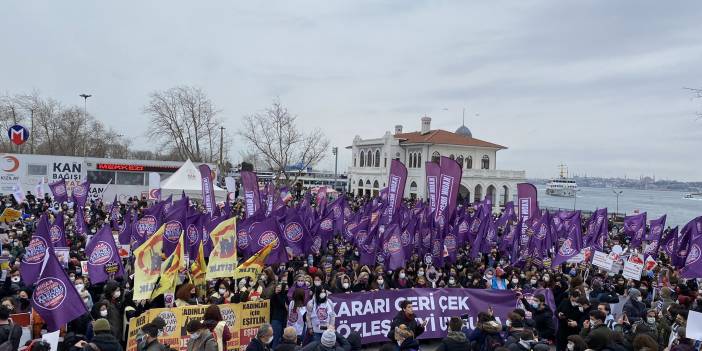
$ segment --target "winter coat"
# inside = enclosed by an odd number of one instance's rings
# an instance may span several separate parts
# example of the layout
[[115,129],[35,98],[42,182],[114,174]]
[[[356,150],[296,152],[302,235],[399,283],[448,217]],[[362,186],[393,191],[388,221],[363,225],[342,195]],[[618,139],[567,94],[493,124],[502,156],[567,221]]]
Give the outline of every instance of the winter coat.
[[539,339],[543,339],[554,340],[556,331],[554,320],[553,312],[548,305],[544,305],[543,309],[535,308],[529,304],[524,298],[522,301],[526,309],[532,313],[532,319],[535,323],[535,329],[538,333]]
[[611,343],[612,339],[612,330],[607,327],[606,324],[601,324],[591,328],[584,328],[579,335],[583,338],[587,345],[594,349],[598,349],[603,347]]
[[290,342],[286,340],[283,340],[277,347],[276,345],[275,351],[298,351],[302,348],[299,346],[294,342]]
[[[95,344],[101,351],[123,351],[122,347],[118,340],[110,333],[101,333],[95,335],[89,343]],[[85,351],[95,351],[90,345],[85,345],[82,350]]]
[[257,338],[253,338],[246,348],[246,351],[270,351],[270,347],[268,345],[262,344],[264,343]]
[[351,348],[351,346],[347,339],[340,334],[336,332],[336,343],[334,347],[326,347],[322,345],[320,341],[315,341],[308,344],[302,348],[302,351],[349,351]]
[[419,344],[417,340],[413,338],[408,338],[403,341],[397,350],[400,351],[419,351]]
[[209,330],[200,331],[200,336],[196,339],[192,339],[192,338],[187,341],[187,351],[217,351],[218,349],[217,342],[212,334]]
[[449,331],[447,337],[443,338],[440,344],[436,351],[461,351],[470,349],[470,344],[464,333],[459,331]]
[[646,317],[647,310],[646,305],[642,302],[640,302],[630,298],[623,307],[623,313],[626,314],[630,322],[633,323],[637,322]]
[[468,339],[471,343],[473,350],[490,350],[492,347],[488,345],[499,340],[501,345],[504,343],[500,334],[502,327],[497,321],[487,321],[489,322],[479,323],[477,327],[471,332]]
[[394,336],[395,332],[395,328],[403,324],[411,331],[414,333],[414,337],[416,338],[424,332],[424,327],[413,317],[409,318],[403,311],[399,311],[392,321],[387,336],[390,340],[395,341],[395,337]]

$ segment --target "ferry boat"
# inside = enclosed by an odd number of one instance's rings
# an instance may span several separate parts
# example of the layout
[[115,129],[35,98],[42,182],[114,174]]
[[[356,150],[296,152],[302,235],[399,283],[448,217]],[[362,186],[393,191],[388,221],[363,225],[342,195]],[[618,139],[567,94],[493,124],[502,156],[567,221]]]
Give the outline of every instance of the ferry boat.
[[695,193],[684,194],[684,199],[698,200],[702,200],[702,192],[697,192]]
[[566,165],[559,165],[560,171],[559,177],[550,180],[547,184],[546,194],[548,195],[562,197],[575,197],[578,190],[577,184],[574,179],[568,177],[568,173]]

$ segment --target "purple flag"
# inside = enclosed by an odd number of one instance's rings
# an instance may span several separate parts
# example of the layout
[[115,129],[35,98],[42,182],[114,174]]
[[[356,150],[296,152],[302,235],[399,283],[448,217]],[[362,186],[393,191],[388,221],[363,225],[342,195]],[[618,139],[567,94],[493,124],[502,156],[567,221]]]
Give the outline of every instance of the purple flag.
[[651,256],[657,260],[659,248],[662,240],[662,236],[666,221],[667,215],[664,215],[659,218],[650,221],[650,233],[647,238],[649,242],[644,251],[644,257]]
[[76,209],[75,214],[75,233],[79,235],[84,237],[88,235],[88,230],[86,222],[84,217],[84,213],[82,209]]
[[123,222],[118,235],[119,244],[123,245],[127,245],[131,244],[134,228],[134,223],[132,217],[128,214],[123,218]]
[[104,225],[87,245],[85,251],[88,256],[88,273],[90,277],[91,283],[98,283],[124,276],[124,270],[121,259],[109,225]]
[[261,207],[259,190],[257,177],[254,173],[246,171],[242,171],[241,174],[245,207],[245,212],[247,217],[253,216]]
[[525,222],[534,216],[539,213],[538,200],[537,195],[538,193],[536,188],[533,184],[527,183],[517,183],[518,202],[519,214],[523,221]]
[[384,215],[387,223],[391,219],[395,213],[395,212],[402,202],[407,176],[407,168],[398,160],[393,159],[390,166],[387,191],[387,204]]
[[439,179],[441,173],[441,169],[438,163],[432,162],[426,162],[425,165],[426,171],[427,193],[427,198],[430,210],[430,212],[435,212],[437,207],[437,199]]
[[[290,208],[286,210],[285,223],[281,232],[289,254],[294,257],[300,256],[304,254],[304,240],[310,236],[308,229],[300,217],[297,209]],[[321,247],[321,241],[320,243],[320,249]]]
[[435,215],[435,219],[441,231],[453,218],[457,203],[457,198],[462,172],[460,165],[455,160],[442,156],[440,162],[440,169],[441,171],[438,183],[437,196],[437,207]]
[[120,207],[119,203],[117,199],[117,195],[116,194],[112,203],[109,208],[108,213],[111,219],[115,219],[119,218],[120,214]]
[[405,267],[406,258],[404,249],[402,243],[400,228],[397,224],[393,223],[386,228],[384,235],[383,250],[385,254],[385,267],[389,270],[394,270]]
[[64,216],[63,212],[58,212],[55,217],[53,224],[49,227],[49,232],[53,247],[68,247],[66,240],[65,233]]
[[516,220],[516,215],[514,207],[514,202],[510,201],[505,204],[505,208],[498,220],[497,219],[496,225],[501,228],[505,226],[509,220]]
[[646,229],[646,217],[647,215],[645,211],[644,213],[626,216],[624,220],[623,231],[624,234],[631,238],[631,242],[630,246],[633,248],[638,247],[643,243],[644,236]]
[[681,270],[681,277],[690,279],[702,277],[702,260],[699,259],[702,257],[702,216],[701,216],[694,219],[684,226],[682,230],[683,237],[687,236],[690,238],[688,246],[683,243],[680,244],[680,253],[686,247],[690,247],[686,251],[686,257],[684,262],[684,266]]
[[588,220],[587,225],[587,231],[585,241],[585,247],[590,247],[601,252],[604,247],[604,243],[607,238],[608,234],[607,209],[603,209],[597,209]]
[[582,250],[582,228],[581,224],[580,211],[574,211],[576,214],[569,218],[563,226],[567,232],[565,240],[560,246],[552,263],[552,267],[555,267],[575,256]]
[[203,203],[206,209],[206,212],[212,215],[216,206],[214,193],[212,172],[207,164],[201,164],[198,168],[200,172],[201,178],[202,193]]
[[87,201],[88,195],[89,197],[90,183],[87,181],[79,184],[75,186],[72,190],[72,196],[76,205],[81,209],[86,206],[85,205]]
[[48,250],[48,261],[43,271],[39,276],[34,290],[32,294],[32,307],[42,318],[47,325],[47,331],[52,332],[57,330],[71,321],[87,313],[86,307],[73,284],[69,281],[68,277],[55,255]]
[[170,256],[177,245],[181,235],[186,227],[185,224],[187,207],[187,203],[181,202],[180,201],[173,205],[164,219],[163,246],[163,250],[166,257]]
[[660,246],[667,256],[672,260],[674,255],[676,251],[676,246],[678,234],[678,226],[670,230],[661,241]]
[[36,281],[40,274],[42,266],[46,256],[47,249],[51,252],[53,252],[53,247],[49,233],[49,221],[46,213],[39,218],[35,232],[32,236],[29,243],[25,249],[25,253],[22,259],[20,267],[20,272],[22,280],[27,286],[31,286]]
[[56,181],[48,184],[53,195],[54,201],[61,203],[68,201],[68,195],[66,185],[64,179],[60,179]]
[[206,214],[202,214],[192,210],[188,210],[188,215],[186,216],[185,227],[185,243],[187,246],[187,252],[191,262],[197,259],[199,254],[199,245],[202,239],[202,235],[203,227],[202,223],[203,217],[209,216]]
[[274,243],[271,252],[266,260],[266,264],[271,264],[284,263],[288,261],[288,256],[286,251],[284,242],[280,238],[279,232],[280,228],[275,218],[268,218],[253,225],[250,234],[252,247],[251,252],[257,252],[272,242]]

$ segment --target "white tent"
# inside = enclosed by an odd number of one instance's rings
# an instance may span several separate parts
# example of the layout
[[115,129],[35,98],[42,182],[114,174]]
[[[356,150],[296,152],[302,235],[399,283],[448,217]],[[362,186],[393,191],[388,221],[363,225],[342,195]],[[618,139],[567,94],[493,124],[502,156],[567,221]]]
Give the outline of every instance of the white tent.
[[[194,199],[198,199],[202,200],[202,196],[201,177],[199,169],[188,159],[178,170],[169,177],[160,183],[161,191],[161,198],[164,199],[173,194],[173,199],[178,199],[184,191],[187,196]],[[213,185],[216,201],[224,201],[227,191],[214,184]]]

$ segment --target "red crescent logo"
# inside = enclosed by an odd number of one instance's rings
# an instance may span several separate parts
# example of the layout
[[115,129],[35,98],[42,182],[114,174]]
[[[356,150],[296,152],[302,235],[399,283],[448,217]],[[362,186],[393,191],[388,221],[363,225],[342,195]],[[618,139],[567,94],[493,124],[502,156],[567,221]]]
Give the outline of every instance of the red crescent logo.
[[9,156],[3,156],[4,159],[13,163],[13,166],[8,169],[4,169],[3,167],[3,171],[8,172],[12,172],[16,171],[19,167],[19,161],[16,157],[7,155]]

